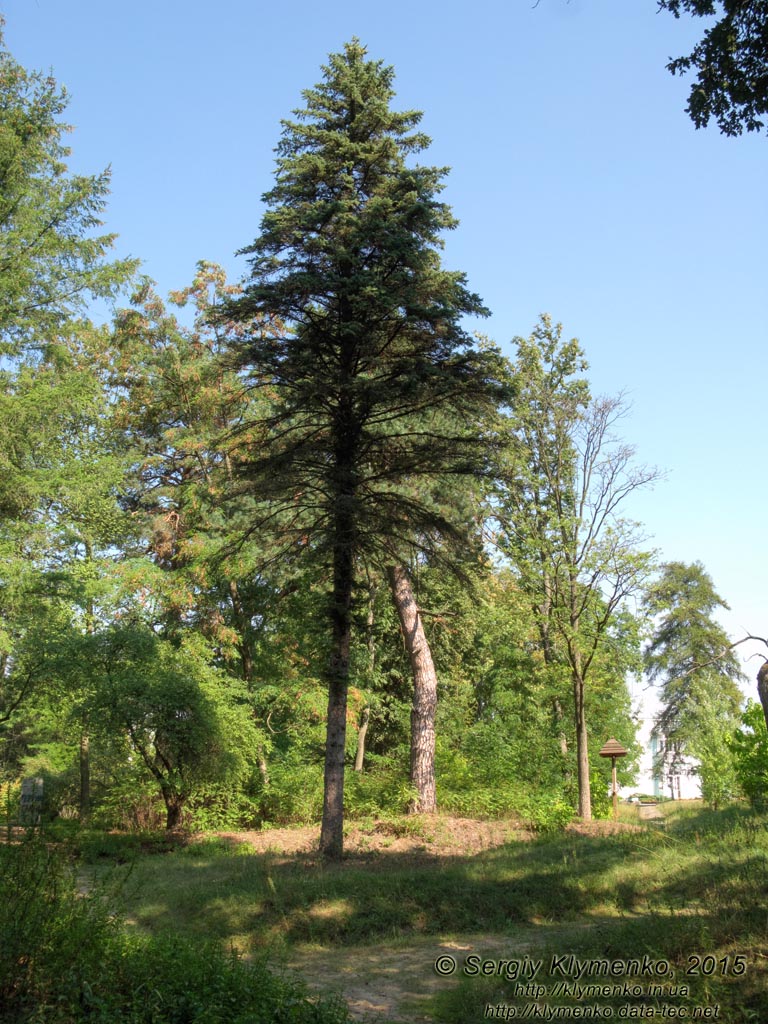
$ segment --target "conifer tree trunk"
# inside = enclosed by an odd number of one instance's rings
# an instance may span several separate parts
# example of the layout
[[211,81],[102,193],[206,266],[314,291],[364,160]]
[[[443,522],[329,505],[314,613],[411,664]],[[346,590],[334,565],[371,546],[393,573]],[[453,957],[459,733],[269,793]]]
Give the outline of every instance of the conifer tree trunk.
[[328,859],[340,859],[343,851],[343,805],[347,704],[352,623],[351,604],[354,575],[354,561],[349,531],[341,529],[337,533],[337,542],[334,552],[334,587],[331,613],[333,641],[328,674],[328,702],[324,786],[324,799],[319,852]]
[[407,572],[402,566],[397,565],[390,568],[390,582],[413,675],[413,705],[411,713],[411,758],[410,769],[411,781],[418,795],[410,809],[413,813],[434,813],[436,809],[436,794],[434,761],[435,749],[435,717],[437,702],[437,678],[429,646]]
[[[79,774],[79,821],[84,824],[89,818],[91,810],[91,774],[90,741],[88,715],[84,714],[79,744],[78,760]],[[86,601],[85,612],[85,626],[87,634],[92,635],[95,630],[95,606],[93,598],[89,596]],[[90,540],[86,537],[84,541],[85,553],[85,559],[89,564],[93,559],[93,547]]]
[[247,615],[243,605],[238,586],[236,580],[229,580],[228,584],[231,604],[236,625],[240,636],[240,640],[237,646],[241,661],[242,680],[249,683],[253,680],[254,668],[254,660],[253,645],[249,637]]

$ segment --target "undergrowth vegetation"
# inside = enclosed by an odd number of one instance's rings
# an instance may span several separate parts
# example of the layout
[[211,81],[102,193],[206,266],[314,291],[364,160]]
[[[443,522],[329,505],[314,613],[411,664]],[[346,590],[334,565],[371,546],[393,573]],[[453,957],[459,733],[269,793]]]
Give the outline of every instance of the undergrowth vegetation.
[[112,881],[81,887],[73,863],[34,838],[21,844],[0,846],[0,1020],[20,1024],[185,1024],[342,1024],[348,1020],[346,1008],[338,998],[310,999],[298,980],[284,978],[262,959],[246,961],[213,940],[194,939],[175,929],[152,935],[127,931],[117,910],[126,893]]
[[[47,837],[56,854],[37,843],[1,847],[0,938],[4,954],[0,978],[1,1019],[25,1021],[228,1022],[345,1020],[346,1009],[340,1001],[312,999],[275,967],[298,947],[336,948],[339,958],[391,944],[401,948],[475,935],[495,936],[515,952],[544,962],[536,981],[548,990],[541,1005],[584,1007],[585,997],[553,992],[561,974],[550,970],[553,956],[624,961],[646,957],[669,964],[670,974],[649,981],[666,986],[650,997],[648,978],[610,977],[611,985],[639,984],[644,994],[601,996],[599,1003],[629,1018],[642,1015],[638,1007],[708,1008],[730,1024],[764,1019],[768,977],[768,817],[736,804],[717,812],[667,802],[661,823],[610,833],[554,829],[470,856],[440,856],[431,845],[440,828],[423,817],[374,823],[377,832],[423,840],[420,852],[381,848],[349,854],[342,863],[330,864],[309,853],[258,852],[246,843],[215,835],[169,842],[167,837],[66,835],[61,831]],[[522,1007],[532,1000],[507,976],[465,977],[459,969],[431,1003],[430,1020],[467,1024],[486,1019],[488,1006]],[[424,976],[433,975],[433,960],[425,951]]]
[[[340,865],[330,865],[307,853],[264,852],[214,836],[173,846],[168,843],[121,845],[115,836],[102,850],[92,841],[80,845],[94,885],[122,870],[126,878],[121,889],[132,938],[99,916],[106,950],[120,949],[135,963],[165,955],[171,933],[184,937],[185,959],[197,955],[198,943],[263,961],[264,956],[279,961],[289,950],[303,944],[347,949],[480,933],[511,941],[523,933],[541,935],[541,947],[525,951],[546,961],[563,953],[614,960],[648,956],[669,962],[681,991],[645,1000],[688,1008],[720,1006],[719,1019],[735,1023],[759,1019],[768,977],[768,818],[736,804],[717,812],[669,802],[661,824],[607,834],[552,830],[471,856],[437,856],[429,852],[432,835],[424,818],[411,820],[410,830],[425,840],[422,855],[379,849],[348,856]],[[459,985],[446,984],[432,1011],[435,1019],[466,1024],[483,1019],[488,1004],[522,1005],[529,1000],[515,995],[515,984],[503,977],[457,978]],[[218,968],[221,980],[259,969],[223,955]],[[717,965],[711,973],[688,974],[697,956]],[[552,988],[558,977],[544,977],[545,967],[537,981]],[[390,823],[393,837],[406,834],[394,819]],[[629,1005],[626,997],[615,997],[614,1008]],[[86,902],[82,913],[94,913],[94,904]],[[73,953],[77,937],[63,947]],[[67,976],[57,960],[56,975]],[[434,968],[425,958],[424,974]],[[235,982],[217,981],[224,989]],[[733,974],[733,963],[745,966]]]

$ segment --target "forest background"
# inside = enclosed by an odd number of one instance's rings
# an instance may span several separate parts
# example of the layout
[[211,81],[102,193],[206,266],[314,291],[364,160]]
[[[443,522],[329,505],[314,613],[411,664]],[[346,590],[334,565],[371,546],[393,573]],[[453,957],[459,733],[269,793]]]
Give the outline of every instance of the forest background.
[[[451,235],[443,257],[446,266],[466,270],[471,286],[479,288],[486,303],[502,312],[482,324],[484,332],[498,338],[500,333],[528,335],[542,309],[551,308],[586,339],[589,379],[594,394],[605,389],[614,394],[629,382],[634,411],[622,421],[623,435],[642,442],[642,462],[655,462],[673,471],[665,483],[659,483],[650,501],[633,489],[624,512],[642,521],[667,559],[704,562],[733,606],[740,626],[760,633],[758,582],[750,592],[749,581],[758,577],[750,567],[758,549],[759,490],[763,485],[753,465],[759,465],[750,444],[760,445],[742,381],[745,367],[750,366],[750,377],[764,358],[764,300],[761,300],[757,279],[760,264],[755,254],[766,212],[757,183],[762,156],[757,139],[724,140],[712,133],[693,133],[676,103],[683,91],[667,78],[662,64],[672,52],[683,52],[689,44],[681,39],[670,45],[673,22],[665,22],[668,34],[657,28],[661,19],[654,10],[652,22],[634,12],[639,20],[630,27],[626,19],[630,17],[624,10],[617,23],[604,10],[599,34],[594,10],[587,15],[579,5],[566,5],[574,10],[555,12],[550,9],[521,10],[503,17],[528,19],[524,24],[532,26],[524,50],[530,57],[532,37],[548,48],[548,64],[566,68],[577,52],[579,68],[590,67],[590,73],[568,77],[567,92],[546,74],[547,89],[526,87],[526,115],[523,123],[502,126],[495,111],[496,130],[488,136],[501,140],[501,150],[489,153],[459,136],[456,124],[464,125],[465,130],[482,131],[477,117],[457,116],[465,109],[467,81],[477,88],[478,75],[453,76],[450,84],[463,90],[462,100],[450,103],[449,82],[440,84],[441,103],[430,104],[431,90],[420,91],[421,83],[436,88],[437,73],[425,75],[423,60],[409,74],[407,56],[396,47],[381,55],[398,66],[398,109],[427,108],[426,130],[436,137],[436,145],[429,149],[429,162],[454,164],[444,198],[462,218],[463,227]],[[82,377],[68,379],[86,389],[69,395],[77,407],[78,436],[68,435],[66,455],[83,465],[93,458],[91,478],[79,481],[77,493],[68,493],[69,509],[59,490],[43,514],[37,505],[33,517],[44,552],[37,566],[50,586],[54,570],[69,575],[67,586],[80,574],[78,594],[68,593],[70,623],[73,600],[79,612],[79,636],[69,642],[85,645],[78,659],[71,651],[63,658],[61,643],[57,652],[43,651],[46,678],[58,677],[59,685],[53,705],[35,705],[36,728],[48,729],[48,740],[25,733],[29,723],[23,722],[10,763],[28,758],[27,768],[48,770],[61,779],[62,792],[75,784],[73,765],[84,757],[83,735],[102,747],[97,749],[104,777],[96,781],[103,789],[103,806],[125,806],[124,794],[120,794],[117,779],[126,779],[125,766],[140,752],[140,743],[120,750],[110,749],[115,730],[109,726],[107,709],[115,709],[114,694],[103,695],[104,680],[73,678],[64,666],[97,662],[89,645],[98,644],[106,607],[114,601],[113,610],[126,600],[125,569],[150,575],[129,581],[134,599],[143,593],[142,605],[152,602],[155,630],[141,636],[121,636],[128,647],[109,648],[102,663],[116,666],[131,678],[145,674],[146,665],[162,666],[158,673],[159,694],[178,686],[180,678],[198,677],[202,692],[221,692],[222,668],[235,692],[238,673],[227,670],[226,663],[235,659],[237,624],[216,619],[222,613],[215,600],[194,610],[193,620],[183,621],[190,609],[181,607],[178,587],[189,587],[188,575],[168,585],[179,560],[168,524],[174,525],[175,499],[166,495],[154,509],[138,499],[135,508],[108,503],[117,494],[122,473],[121,456],[127,429],[133,443],[157,443],[158,430],[167,426],[143,414],[152,404],[140,399],[142,386],[153,391],[153,399],[162,399],[157,380],[152,377],[158,337],[166,348],[188,346],[181,366],[192,369],[190,352],[199,352],[199,343],[186,330],[192,322],[182,314],[178,333],[145,289],[137,306],[151,331],[137,340],[129,330],[137,322],[125,314],[118,324],[125,338],[145,345],[130,352],[130,373],[143,365],[145,376],[121,384],[121,399],[104,420],[106,406],[99,407],[95,391],[87,390],[105,383],[99,378],[98,351],[103,355],[104,331],[77,337],[84,362],[92,362],[95,372],[90,384]],[[535,653],[532,636],[537,626],[516,606],[518,596],[514,586],[506,590],[504,599],[477,602],[470,587],[449,582],[435,567],[415,564],[421,601],[426,608],[438,597],[432,639],[442,683],[451,699],[441,702],[443,728],[437,733],[446,737],[446,749],[442,752],[446,783],[453,769],[453,798],[461,810],[462,785],[468,774],[475,788],[481,765],[488,763],[491,742],[508,744],[514,732],[513,752],[505,776],[528,788],[533,780],[525,777],[524,761],[530,773],[530,750],[521,737],[541,736],[559,742],[559,733],[535,717],[552,712],[551,680],[539,680],[544,696],[539,702],[526,693],[522,680],[531,681]],[[234,716],[226,727],[227,736],[237,735],[237,729],[244,731],[242,748],[256,753],[256,762],[238,761],[236,749],[217,759],[217,769],[197,787],[204,789],[226,762],[228,772],[227,793],[237,789],[231,779],[255,778],[256,790],[243,786],[244,802],[207,794],[197,804],[201,824],[210,811],[210,820],[221,820],[231,813],[236,819],[270,816],[266,805],[278,806],[281,813],[304,815],[311,809],[308,805],[291,812],[289,796],[316,800],[317,790],[305,784],[323,742],[319,733],[305,726],[323,722],[318,673],[311,663],[319,644],[310,627],[317,616],[311,606],[312,587],[300,588],[274,580],[265,585],[258,612],[249,616],[251,630],[267,629],[265,611],[277,597],[283,602],[268,628],[284,630],[282,638],[273,635],[261,654],[264,660],[256,674],[262,685],[257,698],[265,704],[256,719],[259,736],[252,733],[255,719],[237,712],[253,703],[253,693],[234,692],[226,710]],[[295,105],[300,88],[309,81],[295,52],[290,63],[299,76],[286,98],[286,76],[269,75],[269,88],[255,90],[270,100],[260,102],[253,129],[240,133],[240,140],[269,139],[261,146],[258,165],[249,153],[228,153],[222,162],[222,140],[239,137],[218,119],[221,103],[209,79],[202,96],[218,112],[213,136],[216,141],[214,148],[198,141],[183,166],[194,166],[201,178],[167,173],[151,175],[158,188],[141,184],[143,175],[119,170],[117,152],[105,155],[114,165],[109,221],[119,228],[120,209],[127,193],[118,187],[122,173],[129,179],[134,196],[142,196],[142,206],[125,210],[126,221],[135,233],[143,221],[154,238],[172,239],[175,252],[219,259],[221,241],[205,225],[212,220],[222,232],[228,222],[237,222],[223,262],[237,244],[248,245],[260,217],[254,198],[269,186],[270,172],[256,169],[267,165],[278,119]],[[409,797],[403,786],[403,764],[408,759],[401,749],[407,743],[407,708],[410,700],[410,677],[401,652],[392,641],[398,635],[392,609],[388,603],[367,619],[368,641],[364,649],[370,654],[372,631],[381,627],[378,650],[389,652],[371,661],[376,672],[390,673],[387,683],[380,676],[356,695],[358,711],[375,702],[380,724],[386,722],[377,739],[371,727],[369,756],[382,758],[375,795],[361,791],[360,800],[404,802]],[[500,637],[511,647],[504,670],[504,701],[511,700],[515,706],[503,706],[506,734],[500,738],[497,726],[501,707],[484,722],[485,731],[477,738],[476,762],[464,764],[468,728],[481,722],[478,680],[482,673],[475,661],[484,650],[494,652],[494,671],[503,664]],[[640,48],[633,33],[640,25],[649,39],[658,31],[657,49],[648,56],[657,76],[654,87],[640,88],[627,70],[627,51],[613,49],[604,36],[611,29],[633,40],[632,59],[638,62]],[[613,665],[608,698],[595,706],[606,720],[597,720],[594,733],[620,732],[628,727],[624,669],[633,664],[628,641],[627,662]],[[199,68],[188,52],[185,62],[168,60],[168,45],[181,46],[178,23],[153,23],[153,39],[142,35],[145,58],[154,46],[164,52],[153,64],[164,76],[174,66],[174,88],[182,90],[176,73],[180,67]],[[201,76],[197,76],[195,90],[185,92],[185,102],[173,118],[159,116],[157,130],[178,155],[179,140],[172,135],[184,123],[183,112],[195,111],[189,130],[208,136],[206,108],[190,98],[200,96]],[[77,60],[77,74],[69,75],[51,46],[51,53],[26,61],[23,40],[19,47],[13,33],[22,31],[23,20],[10,8],[8,30],[12,50],[28,66],[55,64],[57,75],[77,92],[76,77],[96,65],[90,61]],[[153,101],[143,101],[134,89],[129,102],[133,111],[140,111],[141,139],[147,135],[148,148],[136,145],[135,133],[130,132],[132,154],[147,170],[150,151],[156,168],[179,164],[165,159],[151,142]],[[619,63],[629,90],[607,89],[581,47],[573,47],[574,37],[597,45],[604,61],[611,55],[606,77],[619,73]],[[190,632],[201,641],[182,648],[175,642],[163,647],[156,622],[175,617],[176,627],[191,625]],[[54,486],[72,487],[71,465],[65,473],[61,464],[60,436],[52,429],[48,464],[34,469],[60,475]],[[91,161],[93,141],[81,145],[86,121],[71,103],[66,115],[79,124],[71,166]],[[223,167],[242,175],[248,168],[247,199],[228,207],[218,201],[221,195],[231,200],[236,191],[219,176]],[[132,540],[146,557],[143,568],[116,556],[117,539],[122,544],[131,534],[125,516],[132,516]],[[93,36],[78,37],[81,45],[109,60],[111,72],[103,79],[120,93],[119,75],[115,74],[114,53],[107,58],[109,47],[98,45]],[[173,264],[168,251],[148,258],[145,269],[165,287],[164,277]],[[76,26],[71,20],[56,29],[54,11],[45,9],[42,24],[61,42]],[[39,394],[29,392],[41,420],[36,424],[38,443],[45,433],[41,425],[53,425],[51,414],[58,404],[46,411],[38,403]],[[604,132],[610,112],[602,109],[593,100],[599,94],[612,103],[623,100],[621,117],[614,110],[611,133]],[[48,633],[32,620],[12,627],[37,644]],[[475,186],[469,199],[463,183],[472,180],[473,160],[483,155],[482,190]],[[535,209],[529,198],[515,202],[516,197],[529,196],[533,183],[549,216],[547,221],[531,216]],[[87,537],[84,524],[94,522],[94,502],[103,502],[99,537]],[[529,98],[558,105],[557,119],[530,110]],[[559,155],[545,154],[538,146],[543,126],[555,138]],[[77,744],[64,736],[77,718],[88,717],[89,729],[82,729]],[[520,65],[499,52],[496,71],[520,74]],[[215,420],[216,409],[195,409],[196,422],[183,425],[199,432],[207,415]],[[569,773],[553,760],[552,766],[567,802]],[[494,248],[477,246],[478,233],[494,224]],[[588,119],[567,116],[563,104],[565,95],[578,109],[591,111]],[[62,591],[47,592],[47,611],[61,613]],[[651,134],[654,146],[639,145],[638,107],[642,108],[641,125]],[[134,237],[122,230],[116,253],[134,250]],[[542,60],[534,61],[528,82],[542,84]],[[519,95],[509,81],[488,91],[494,95]],[[284,661],[275,664],[275,651],[295,650],[288,672]],[[184,738],[199,765],[200,737]],[[717,288],[704,287],[710,265],[716,264]],[[24,494],[24,478],[5,491],[15,499]],[[508,730],[515,716],[533,714],[533,720],[518,723],[517,730]],[[364,36],[376,58],[380,35]],[[506,615],[503,625],[482,621],[484,615]],[[116,98],[108,119],[110,123],[128,123],[114,114],[119,107]],[[209,160],[214,149],[214,169],[196,156],[198,146]],[[119,27],[91,21],[117,38]],[[675,166],[671,167],[668,141],[675,137]],[[498,790],[497,779],[487,779],[486,795]],[[583,89],[594,89],[590,101],[573,86],[579,82]],[[19,587],[40,587],[40,580],[21,580]],[[750,532],[748,510],[757,510],[754,531]],[[261,116],[270,120],[270,130],[257,130]],[[724,486],[715,465],[723,467],[730,486]],[[282,791],[276,779],[286,770],[288,781]],[[194,245],[183,233],[199,227]],[[291,755],[276,761],[269,758],[275,750]],[[208,237],[215,252],[199,252]],[[114,358],[105,358],[101,370],[115,367]],[[723,338],[737,339],[727,344],[728,359],[723,358]],[[243,94],[234,80],[226,93]],[[196,42],[211,44],[207,29]],[[696,260],[681,258],[680,251],[696,253]],[[457,161],[449,146],[457,146],[463,157]],[[611,143],[610,161],[604,149],[607,134]],[[503,167],[504,171],[490,176],[487,167]],[[35,33],[35,46],[41,45],[45,33]],[[177,210],[178,227],[166,218]],[[243,111],[228,114],[242,124]],[[101,130],[98,133],[99,146],[109,141]],[[493,201],[493,213],[477,204]],[[159,756],[156,744],[145,764]],[[733,527],[734,507],[738,507],[738,528]],[[563,46],[562,52],[551,53],[553,42]],[[105,90],[88,90],[103,100]],[[184,281],[168,282],[168,287],[183,287]],[[472,796],[473,807],[482,799],[476,791]],[[17,519],[29,530],[32,519]],[[207,355],[219,340],[209,339]],[[53,528],[55,555],[51,555],[51,528]],[[121,578],[116,593],[114,567]],[[139,778],[128,779],[127,785],[137,787]],[[304,67],[316,67],[317,54]],[[604,174],[599,178],[593,173],[599,164]],[[221,380],[210,383],[221,394]],[[728,251],[725,267],[718,254]],[[627,206],[633,206],[633,217],[628,221]],[[515,153],[503,148],[514,141]],[[198,23],[192,17],[183,31]],[[664,46],[664,58],[658,59],[658,48]],[[718,208],[717,196],[728,196]],[[157,477],[150,484],[157,495]],[[193,584],[200,596],[200,578]],[[723,187],[731,174],[732,188]],[[334,38],[325,50],[339,45]],[[487,569],[498,583],[498,572]],[[494,764],[505,764],[496,753]],[[252,103],[248,103],[248,115],[254,115]],[[489,579],[480,588],[488,593]],[[526,180],[517,179],[525,167]],[[150,728],[154,743],[158,729]],[[88,510],[77,503],[87,499]],[[104,166],[104,159],[96,160],[96,167]],[[92,736],[90,722],[98,723]],[[152,209],[148,196],[159,205]],[[685,189],[685,204],[678,198]],[[88,448],[88,458],[83,460],[84,447]],[[260,73],[267,67],[259,60]]]
[[473,14],[429,1],[414,8],[398,1],[384,8],[340,2],[322,10],[309,3],[259,9],[231,0],[212,13],[204,4],[138,3],[129,10],[84,0],[65,6],[51,0],[7,0],[2,6],[9,49],[26,68],[52,69],[69,94],[73,170],[90,174],[112,167],[108,227],[117,232],[116,255],[138,257],[163,296],[191,281],[198,259],[219,263],[236,282],[246,269],[234,252],[251,241],[262,213],[261,196],[271,185],[279,121],[295,107],[323,59],[354,34],[397,71],[397,108],[424,110],[423,130],[433,139],[427,161],[451,168],[444,195],[461,225],[446,237],[445,265],[463,270],[492,313],[476,325],[508,352],[511,337],[528,334],[544,310],[585,344],[595,394],[628,390],[633,407],[624,431],[644,462],[667,471],[664,483],[633,498],[628,514],[641,521],[666,557],[703,562],[731,606],[722,623],[733,636],[756,629],[766,613],[761,579],[753,564],[762,542],[761,510],[766,499],[758,386],[767,363],[763,241],[768,219],[765,146],[759,133],[728,139],[713,125],[697,132],[684,111],[691,80],[670,76],[668,59],[689,52],[711,19],[674,18],[649,0],[618,5],[611,0],[484,3]]

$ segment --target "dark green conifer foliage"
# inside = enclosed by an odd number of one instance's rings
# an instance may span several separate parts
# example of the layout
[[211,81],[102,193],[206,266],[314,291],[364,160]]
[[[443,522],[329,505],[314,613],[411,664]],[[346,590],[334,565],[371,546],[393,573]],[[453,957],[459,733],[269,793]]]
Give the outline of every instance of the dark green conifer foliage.
[[710,693],[722,699],[724,714],[737,715],[742,699],[737,681],[743,677],[728,635],[715,618],[718,608],[728,610],[729,606],[716,591],[712,580],[701,563],[670,562],[663,565],[660,578],[649,591],[645,603],[648,612],[659,617],[645,653],[645,668],[650,681],[661,684],[660,697],[662,704],[659,723],[667,736],[686,740],[696,733],[698,708]]
[[253,270],[243,295],[224,310],[229,319],[265,323],[265,329],[236,347],[235,356],[252,383],[271,399],[270,414],[244,426],[236,437],[242,489],[259,498],[259,510],[249,531],[271,532],[279,552],[306,548],[328,568],[331,633],[325,791],[321,849],[328,857],[341,854],[345,724],[354,585],[360,561],[386,557],[405,540],[458,534],[460,526],[419,481],[448,474],[480,474],[487,454],[478,424],[495,409],[500,394],[498,353],[475,349],[460,320],[466,314],[485,315],[481,300],[467,289],[464,274],[443,270],[440,263],[441,232],[457,224],[447,206],[438,199],[446,169],[420,166],[407,160],[430,142],[417,128],[420,113],[391,111],[393,69],[366,58],[366,49],[354,39],[323,68],[323,82],[304,93],[305,107],[282,126],[274,188],[264,196],[267,207],[260,236],[246,250]]

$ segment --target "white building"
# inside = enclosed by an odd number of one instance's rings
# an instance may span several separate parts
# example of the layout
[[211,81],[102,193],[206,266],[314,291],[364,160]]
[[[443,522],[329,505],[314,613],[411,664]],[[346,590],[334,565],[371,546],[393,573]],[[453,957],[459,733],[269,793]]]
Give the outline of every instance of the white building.
[[679,752],[674,745],[668,745],[666,738],[656,727],[656,719],[660,709],[654,692],[649,688],[642,688],[636,681],[631,687],[633,702],[633,717],[637,726],[636,738],[643,748],[634,785],[622,787],[618,792],[621,797],[626,798],[636,793],[649,796],[677,799],[696,799],[701,797],[701,792],[697,761]]

